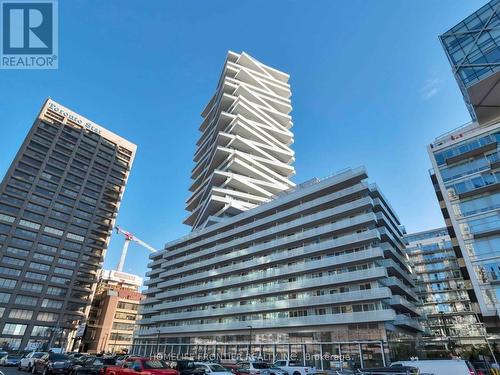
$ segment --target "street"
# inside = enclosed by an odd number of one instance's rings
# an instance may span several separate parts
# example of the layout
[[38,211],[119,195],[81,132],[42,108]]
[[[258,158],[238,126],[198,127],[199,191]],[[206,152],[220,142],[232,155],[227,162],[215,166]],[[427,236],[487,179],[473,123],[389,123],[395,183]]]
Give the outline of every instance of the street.
[[0,371],[5,375],[14,375],[27,374],[29,373],[25,371],[21,371],[23,372],[17,370],[17,367],[8,367],[0,366]]

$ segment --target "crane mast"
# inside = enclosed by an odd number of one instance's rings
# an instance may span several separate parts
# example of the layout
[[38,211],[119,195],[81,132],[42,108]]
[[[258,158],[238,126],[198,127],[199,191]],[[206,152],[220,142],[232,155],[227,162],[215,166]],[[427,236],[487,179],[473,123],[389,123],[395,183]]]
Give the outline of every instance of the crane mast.
[[123,229],[117,225],[115,227],[116,233],[124,235],[125,239],[121,254],[120,259],[117,266],[116,271],[121,272],[123,271],[125,260],[128,250],[129,245],[131,241],[135,242],[147,249],[152,253],[158,251],[151,246],[138,238],[131,233]]

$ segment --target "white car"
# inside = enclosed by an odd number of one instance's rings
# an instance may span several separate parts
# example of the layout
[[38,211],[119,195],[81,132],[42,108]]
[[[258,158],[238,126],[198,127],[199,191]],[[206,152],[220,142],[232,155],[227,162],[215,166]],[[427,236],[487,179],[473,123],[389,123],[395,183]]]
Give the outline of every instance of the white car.
[[254,361],[250,361],[248,362],[240,362],[237,364],[239,368],[239,369],[246,370],[249,374],[250,375],[270,375],[271,373],[269,364],[265,362]]
[[275,366],[285,371],[290,375],[316,375],[316,368],[312,367],[304,366],[302,362],[285,360],[275,361],[274,366]]
[[229,371],[225,368],[219,364],[214,363],[196,362],[195,363],[195,367],[199,369],[205,370],[205,374],[220,375],[234,375]]
[[425,360],[403,361],[398,361],[391,364],[391,367],[395,367],[408,366],[415,367],[419,369],[420,373],[429,373],[435,375],[475,375],[477,374],[474,368],[469,361],[456,359],[450,360]]
[[35,360],[40,358],[44,355],[48,353],[44,352],[38,352],[34,351],[29,353],[21,359],[19,366],[18,365],[19,370],[27,369],[30,373],[31,371]]

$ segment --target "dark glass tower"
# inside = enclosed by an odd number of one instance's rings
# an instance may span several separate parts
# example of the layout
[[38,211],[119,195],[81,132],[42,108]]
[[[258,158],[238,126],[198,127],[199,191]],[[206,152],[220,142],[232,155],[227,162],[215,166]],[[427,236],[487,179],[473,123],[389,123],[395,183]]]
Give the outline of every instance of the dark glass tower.
[[18,350],[53,347],[69,347],[75,344],[75,329],[85,322],[104,256],[136,150],[135,145],[49,99],[45,103],[23,143],[0,186],[0,346],[5,349]]

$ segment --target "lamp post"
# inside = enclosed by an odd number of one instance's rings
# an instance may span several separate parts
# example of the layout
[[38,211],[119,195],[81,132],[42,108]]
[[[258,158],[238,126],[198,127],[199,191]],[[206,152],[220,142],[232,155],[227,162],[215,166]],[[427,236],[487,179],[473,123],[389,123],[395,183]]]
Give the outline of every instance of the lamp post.
[[250,325],[248,325],[247,328],[249,328],[250,332],[250,338],[249,342],[248,357],[249,357],[248,360],[250,360],[252,356],[252,339],[253,327]]
[[485,340],[491,354],[496,365],[498,366],[498,363],[496,357],[494,353],[487,337],[486,328],[484,323],[481,323],[481,322],[477,313],[473,310],[471,310],[474,314],[478,323],[477,322],[478,325],[483,327],[483,336]]

